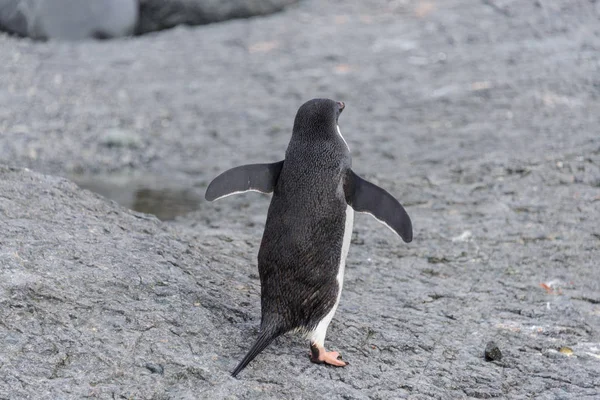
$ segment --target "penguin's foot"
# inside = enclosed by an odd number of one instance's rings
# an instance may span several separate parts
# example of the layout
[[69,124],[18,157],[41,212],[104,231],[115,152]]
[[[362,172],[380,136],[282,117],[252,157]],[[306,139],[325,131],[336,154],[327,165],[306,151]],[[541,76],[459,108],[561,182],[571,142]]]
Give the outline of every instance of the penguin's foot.
[[311,343],[311,350],[310,359],[313,363],[322,364],[326,364],[339,367],[345,367],[348,363],[341,360],[341,357],[339,353],[335,351],[327,352],[324,347]]

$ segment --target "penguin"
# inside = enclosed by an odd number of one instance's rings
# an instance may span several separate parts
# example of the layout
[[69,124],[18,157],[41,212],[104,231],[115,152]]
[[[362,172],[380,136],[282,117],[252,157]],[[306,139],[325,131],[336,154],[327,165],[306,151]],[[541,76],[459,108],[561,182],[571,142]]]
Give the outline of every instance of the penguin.
[[359,176],[352,170],[350,149],[339,128],[338,119],[345,107],[344,102],[327,99],[311,99],[298,109],[294,122],[292,136],[286,151],[284,160],[273,163],[244,165],[225,171],[214,179],[206,189],[205,199],[212,201],[237,193],[252,191],[272,194],[258,256],[258,267],[261,285],[261,317],[260,332],[255,343],[231,374],[234,378],[262,351],[277,337],[292,331],[305,334],[310,344],[310,360],[315,363],[343,367],[347,365],[338,352],[326,350],[324,344],[328,327],[339,304],[343,284],[345,263],[350,245],[354,216],[354,212],[369,213],[408,243],[412,241],[412,224],[409,216],[401,204],[385,190]]

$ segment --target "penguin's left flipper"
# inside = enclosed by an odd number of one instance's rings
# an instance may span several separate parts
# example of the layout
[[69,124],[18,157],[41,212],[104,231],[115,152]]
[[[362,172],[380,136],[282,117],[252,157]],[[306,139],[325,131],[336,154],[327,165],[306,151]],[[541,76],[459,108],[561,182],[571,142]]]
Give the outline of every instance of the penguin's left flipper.
[[348,171],[344,187],[347,202],[356,212],[365,212],[370,214],[390,228],[402,238],[407,243],[411,242],[413,234],[411,220],[403,206],[389,193],[376,185],[361,178],[351,170]]
[[255,164],[245,165],[233,168],[224,172],[215,178],[209,185],[206,191],[205,196],[206,200],[212,201],[234,194],[250,191],[256,191],[264,193],[271,193],[274,189],[280,174],[284,160],[275,163],[265,164]]

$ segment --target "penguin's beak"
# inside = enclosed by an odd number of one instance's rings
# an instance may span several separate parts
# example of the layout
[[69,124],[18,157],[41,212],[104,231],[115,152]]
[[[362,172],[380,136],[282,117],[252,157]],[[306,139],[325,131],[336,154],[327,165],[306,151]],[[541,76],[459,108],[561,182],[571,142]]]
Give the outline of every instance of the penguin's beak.
[[339,113],[340,113],[344,110],[345,106],[345,103],[340,101],[341,102],[337,102],[339,109]]

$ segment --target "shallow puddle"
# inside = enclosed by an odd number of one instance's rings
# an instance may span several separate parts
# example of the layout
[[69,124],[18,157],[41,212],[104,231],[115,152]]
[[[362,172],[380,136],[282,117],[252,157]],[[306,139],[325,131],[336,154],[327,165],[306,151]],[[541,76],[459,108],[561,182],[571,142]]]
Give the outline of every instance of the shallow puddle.
[[150,175],[122,173],[118,174],[88,175],[77,175],[68,177],[83,188],[97,193],[107,198],[115,201],[123,206],[133,210],[154,215],[161,220],[172,220],[176,217],[197,210],[203,200],[203,189],[195,188],[191,182],[179,181],[169,178]]

